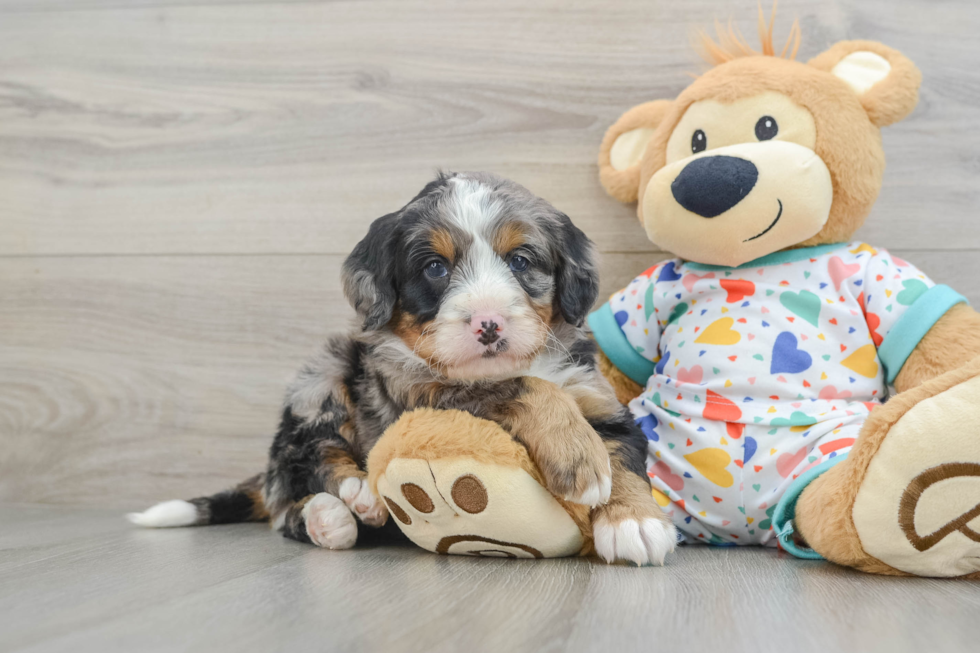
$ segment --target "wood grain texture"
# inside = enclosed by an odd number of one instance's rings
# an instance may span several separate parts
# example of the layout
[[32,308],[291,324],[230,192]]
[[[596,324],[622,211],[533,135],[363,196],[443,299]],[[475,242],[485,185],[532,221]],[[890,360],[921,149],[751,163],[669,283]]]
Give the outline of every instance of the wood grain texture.
[[745,652],[955,652],[972,650],[980,634],[980,598],[974,584],[954,581],[873,577],[823,563],[791,559],[772,550],[683,547],[673,554],[664,568],[613,566],[585,559],[526,561],[437,556],[410,546],[377,546],[332,552],[285,540],[258,524],[149,531],[132,528],[111,511],[0,504],[0,651],[13,652],[296,650],[421,652],[462,651],[624,651],[677,650]]
[[[756,0],[525,2],[230,0],[0,0],[0,499],[135,507],[156,499],[212,492],[261,467],[284,389],[295,369],[329,331],[344,328],[352,314],[339,292],[339,264],[373,219],[404,204],[437,168],[490,170],[515,178],[568,213],[601,246],[603,298],[665,255],[650,244],[629,208],[603,195],[594,161],[602,134],[621,112],[638,102],[675,95],[701,66],[689,43],[693,30],[733,15],[747,35],[754,31]],[[980,11],[970,2],[783,0],[776,34],[801,18],[804,60],[841,38],[874,38],[905,51],[925,73],[920,106],[908,120],[883,131],[889,163],[881,199],[859,237],[891,249],[980,303],[980,186],[977,182],[980,103]]]
[[[756,1],[675,3],[668,0],[576,3],[383,1],[335,2],[39,1],[0,1],[0,222],[0,254],[236,253],[347,253],[371,220],[401,205],[439,168],[493,170],[523,183],[569,213],[607,251],[652,251],[629,208],[609,200],[596,182],[595,159],[603,131],[627,108],[642,101],[675,95],[701,66],[689,43],[693,30],[733,14],[749,34],[754,28]],[[795,15],[804,27],[803,60],[840,38],[877,38],[907,53],[925,72],[921,104],[911,119],[884,131],[889,163],[884,193],[862,236],[898,248],[980,248],[980,231],[972,227],[980,197],[975,181],[980,133],[975,128],[980,86],[974,43],[979,21],[968,0],[927,4],[882,0],[843,2],[783,1],[779,23],[783,34]]]

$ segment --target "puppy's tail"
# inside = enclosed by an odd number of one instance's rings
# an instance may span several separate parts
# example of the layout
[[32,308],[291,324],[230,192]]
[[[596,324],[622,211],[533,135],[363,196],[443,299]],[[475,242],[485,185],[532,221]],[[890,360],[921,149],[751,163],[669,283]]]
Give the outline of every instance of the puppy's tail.
[[158,528],[221,524],[268,520],[268,513],[263,500],[264,474],[259,474],[239,484],[235,488],[207,497],[194,498],[189,501],[173,500],[159,503],[142,512],[128,514],[127,519],[137,525],[150,528]]

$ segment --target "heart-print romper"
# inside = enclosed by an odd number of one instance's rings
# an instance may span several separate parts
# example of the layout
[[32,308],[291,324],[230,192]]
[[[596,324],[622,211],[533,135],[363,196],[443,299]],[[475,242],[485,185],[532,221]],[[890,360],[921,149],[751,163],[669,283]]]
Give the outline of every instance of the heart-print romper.
[[599,346],[618,368],[646,388],[629,406],[649,441],[648,469],[657,499],[687,540],[718,544],[772,544],[772,512],[791,484],[807,470],[848,452],[871,409],[885,399],[890,384],[918,342],[949,307],[966,300],[947,286],[936,285],[913,266],[886,251],[860,242],[781,251],[733,269],[671,259],[648,269],[588,318]]

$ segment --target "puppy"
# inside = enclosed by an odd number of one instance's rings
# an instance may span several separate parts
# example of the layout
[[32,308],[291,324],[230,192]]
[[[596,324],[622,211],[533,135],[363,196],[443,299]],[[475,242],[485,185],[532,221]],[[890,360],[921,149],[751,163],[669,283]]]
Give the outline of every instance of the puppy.
[[343,265],[344,292],[360,318],[352,332],[330,338],[318,356],[303,368],[288,391],[279,430],[272,445],[267,470],[230,490],[210,497],[162,503],[129,518],[137,524],[152,527],[214,524],[268,519],[286,537],[330,548],[350,548],[358,536],[355,517],[368,526],[381,527],[388,517],[386,506],[369,491],[364,464],[377,439],[403,412],[420,407],[460,409],[498,423],[524,445],[543,474],[549,491],[570,501],[592,506],[596,551],[609,562],[622,558],[639,564],[660,563],[676,541],[675,530],[654,501],[645,467],[647,441],[596,366],[595,346],[582,322],[598,296],[595,247],[568,217],[515,183],[487,173],[441,174],[402,209],[377,219]]

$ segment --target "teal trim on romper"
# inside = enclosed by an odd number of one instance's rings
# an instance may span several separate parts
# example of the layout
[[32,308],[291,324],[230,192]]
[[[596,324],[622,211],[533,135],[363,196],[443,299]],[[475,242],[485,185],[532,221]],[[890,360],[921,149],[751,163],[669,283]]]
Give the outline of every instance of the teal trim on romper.
[[705,271],[726,271],[784,264],[803,260],[824,254],[844,247],[847,243],[835,243],[803,248],[777,251],[735,267],[730,267],[706,264],[690,261],[684,261],[684,265],[688,268]]
[[610,305],[606,303],[588,316],[587,321],[601,350],[617,368],[638,384],[644,387],[654,372],[655,367],[654,363],[642,357],[630,344],[615,318]]
[[886,382],[891,385],[908,358],[922,339],[940,318],[953,306],[968,300],[947,285],[936,285],[925,292],[911,305],[890,330],[878,350],[878,356],[884,368]]
[[800,548],[793,541],[794,528],[795,508],[800,495],[811,482],[843,460],[847,458],[847,453],[834,457],[808,470],[792,482],[778,503],[772,519],[773,527],[781,547],[794,556],[802,559],[821,560],[825,558],[813,550]]

